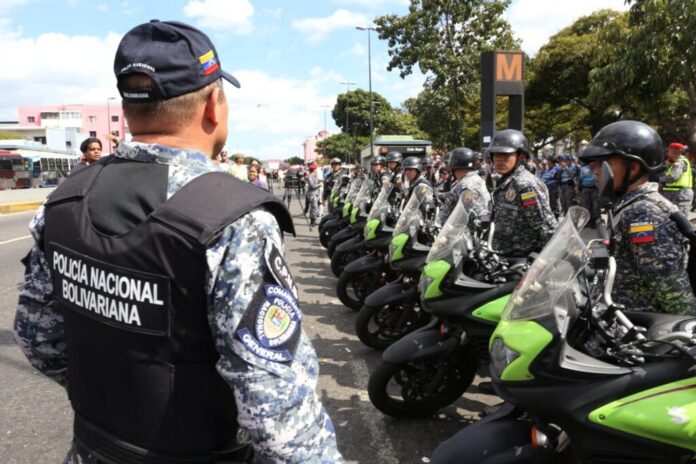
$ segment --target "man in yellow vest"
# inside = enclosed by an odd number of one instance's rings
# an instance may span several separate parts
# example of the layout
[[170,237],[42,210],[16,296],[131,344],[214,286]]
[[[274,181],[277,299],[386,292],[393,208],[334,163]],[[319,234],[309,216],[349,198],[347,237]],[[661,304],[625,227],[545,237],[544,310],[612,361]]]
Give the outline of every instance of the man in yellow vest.
[[662,195],[675,205],[688,216],[689,211],[693,199],[692,178],[692,174],[690,162],[684,155],[685,146],[680,143],[670,143],[667,155],[667,168],[665,172],[659,179]]

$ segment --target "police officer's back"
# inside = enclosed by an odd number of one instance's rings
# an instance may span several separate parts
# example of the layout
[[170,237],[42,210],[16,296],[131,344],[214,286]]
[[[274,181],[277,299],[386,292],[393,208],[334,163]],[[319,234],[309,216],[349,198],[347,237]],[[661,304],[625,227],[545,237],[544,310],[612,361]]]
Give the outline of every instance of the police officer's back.
[[66,463],[237,462],[248,458],[246,446],[236,439],[240,424],[249,435],[258,459],[266,461],[305,462],[311,459],[339,460],[332,423],[318,400],[315,389],[319,366],[313,349],[301,326],[302,316],[293,279],[283,259],[281,230],[293,232],[292,220],[283,205],[270,194],[219,170],[211,160],[224,146],[227,136],[228,105],[222,87],[223,78],[239,88],[238,80],[223,71],[214,47],[202,32],[181,23],[151,22],[132,29],[119,43],[114,68],[134,142],[120,144],[114,156],[98,161],[66,180],[37,212],[31,227],[36,243],[27,259],[27,269],[15,320],[15,338],[34,367],[67,388],[75,414],[74,442]]
[[614,173],[614,190],[617,198],[612,208],[614,216],[613,239],[617,269],[612,298],[618,303],[625,305],[627,310],[659,311],[681,314],[696,313],[696,302],[685,268],[687,256],[686,251],[687,239],[681,234],[672,216],[680,213],[677,207],[659,194],[657,184],[648,181],[648,174],[661,168],[663,157],[661,137],[649,126],[638,121],[620,121],[607,125],[597,133],[580,158],[591,163],[596,175],[600,175],[601,163],[607,161]]
[[493,194],[495,229],[493,240],[493,248],[502,254],[524,256],[533,251],[540,251],[554,232],[557,222],[549,206],[548,192],[543,182],[537,177],[526,169],[524,162],[530,153],[527,140],[521,132],[513,129],[508,129],[497,132],[493,137],[488,151],[493,161],[496,173],[502,176]]

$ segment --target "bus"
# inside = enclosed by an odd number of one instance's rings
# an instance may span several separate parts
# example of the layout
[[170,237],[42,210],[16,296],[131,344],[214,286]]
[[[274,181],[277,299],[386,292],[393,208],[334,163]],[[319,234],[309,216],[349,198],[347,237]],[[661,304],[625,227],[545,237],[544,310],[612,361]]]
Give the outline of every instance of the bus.
[[14,181],[5,180],[5,187],[0,185],[0,189],[7,188],[13,188],[50,187],[55,186],[68,176],[74,165],[79,162],[79,156],[66,152],[59,152],[42,147],[18,146],[0,146],[0,150],[10,154],[12,159],[12,174],[4,170],[3,178],[10,179]]
[[0,190],[23,188],[27,188],[31,183],[28,173],[25,168],[24,161],[21,155],[8,150],[0,149]]

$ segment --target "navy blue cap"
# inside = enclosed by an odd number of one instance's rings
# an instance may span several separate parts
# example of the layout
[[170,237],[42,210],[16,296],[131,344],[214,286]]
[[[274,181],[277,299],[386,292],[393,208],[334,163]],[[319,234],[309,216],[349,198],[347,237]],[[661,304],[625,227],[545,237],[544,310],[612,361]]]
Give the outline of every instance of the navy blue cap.
[[139,89],[129,89],[119,84],[119,92],[124,100],[139,101],[165,100],[193,92],[221,78],[240,88],[240,83],[236,78],[222,70],[220,59],[215,48],[209,38],[199,30],[181,22],[153,20],[132,28],[123,38],[118,47],[114,62],[114,71],[117,78],[134,73],[146,74],[156,82],[156,87],[150,91]]

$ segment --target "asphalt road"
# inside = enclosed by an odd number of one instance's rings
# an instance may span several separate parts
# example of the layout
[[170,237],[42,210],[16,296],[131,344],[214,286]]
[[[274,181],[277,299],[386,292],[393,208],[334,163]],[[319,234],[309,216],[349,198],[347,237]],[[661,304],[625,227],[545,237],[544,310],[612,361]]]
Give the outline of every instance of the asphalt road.
[[[463,398],[434,417],[422,420],[396,420],[384,416],[371,405],[365,390],[371,369],[379,362],[380,354],[362,345],[353,332],[356,313],[342,306],[335,296],[335,279],[330,270],[326,253],[319,243],[316,229],[310,232],[297,203],[295,199],[291,208],[299,234],[286,238],[286,258],[300,289],[304,328],[312,339],[321,363],[318,391],[336,427],[340,449],[348,463],[423,463],[437,445],[477,418],[484,407],[501,401],[495,397],[478,393],[475,386]],[[4,398],[0,403],[0,460],[1,464],[60,463],[71,440],[72,413],[64,389],[33,370],[14,343],[11,331],[18,286],[22,279],[23,269],[19,261],[32,244],[26,226],[33,213],[0,216],[0,389]]]

